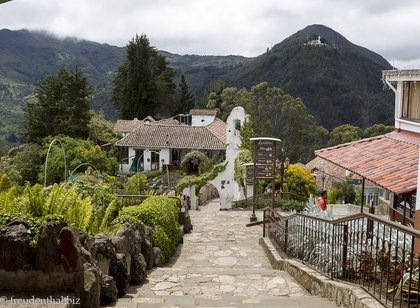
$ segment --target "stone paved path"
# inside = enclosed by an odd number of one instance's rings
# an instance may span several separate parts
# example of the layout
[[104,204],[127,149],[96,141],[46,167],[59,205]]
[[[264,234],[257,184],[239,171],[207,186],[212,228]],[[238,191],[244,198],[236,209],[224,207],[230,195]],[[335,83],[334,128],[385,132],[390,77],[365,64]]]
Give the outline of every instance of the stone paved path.
[[[249,221],[250,212],[226,211],[219,211],[219,204],[217,199],[195,211],[190,212],[194,229],[192,233],[185,235],[184,244],[180,246],[177,254],[170,263],[164,267],[155,269],[150,272],[146,283],[141,286],[131,287],[126,295],[118,300],[113,306],[118,307],[265,307],[337,307],[334,303],[322,298],[309,295],[288,273],[272,269],[262,249],[258,244],[258,240],[262,235],[262,227],[258,226],[246,228],[245,226]],[[261,216],[262,212],[256,215]]]

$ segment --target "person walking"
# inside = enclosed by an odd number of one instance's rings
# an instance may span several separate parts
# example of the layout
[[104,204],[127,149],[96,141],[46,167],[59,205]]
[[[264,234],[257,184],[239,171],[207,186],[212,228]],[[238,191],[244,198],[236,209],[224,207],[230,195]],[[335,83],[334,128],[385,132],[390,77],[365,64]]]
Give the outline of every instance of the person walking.
[[327,208],[327,191],[325,190],[323,190],[320,195],[317,199],[318,204],[321,210],[325,211]]

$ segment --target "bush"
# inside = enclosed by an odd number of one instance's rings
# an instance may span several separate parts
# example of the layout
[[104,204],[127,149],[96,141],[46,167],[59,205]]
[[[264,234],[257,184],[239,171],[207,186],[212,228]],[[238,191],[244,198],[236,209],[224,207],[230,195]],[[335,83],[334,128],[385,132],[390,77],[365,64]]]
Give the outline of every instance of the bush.
[[343,201],[346,203],[354,203],[356,197],[356,193],[354,188],[353,185],[345,181],[342,181],[338,182],[338,181],[333,183],[333,188],[337,189],[336,190],[337,201]]
[[296,164],[291,164],[286,171],[285,177],[285,181],[287,186],[288,192],[298,195],[306,199],[308,199],[310,195],[315,193],[316,188],[316,184],[315,179],[312,175],[310,171],[304,167]]
[[157,177],[162,174],[162,170],[153,170],[155,171],[151,171],[147,173],[146,174],[147,180],[152,179],[156,177]]
[[[286,212],[291,211],[295,211],[299,212],[304,210],[306,205],[305,202],[301,202],[297,200],[289,199],[280,199],[277,195],[274,200],[274,207]],[[272,206],[272,193],[265,193],[257,196],[256,207],[258,209],[260,209]],[[251,197],[250,199],[246,199],[234,202],[233,208],[252,208],[253,201]]]
[[141,173],[137,172],[139,173],[136,173],[128,179],[128,182],[124,190],[127,194],[139,194],[140,189],[143,188],[147,181],[147,177],[145,174]]
[[218,174],[226,169],[227,163],[221,163],[219,164],[214,166],[212,170],[199,176],[187,176],[183,178],[177,183],[177,187],[176,190],[178,193],[182,193],[182,190],[187,187],[191,186],[196,185],[196,191],[198,192],[207,182],[216,178]]
[[[209,159],[203,152],[195,150],[190,152],[185,155],[181,163],[181,168],[184,172],[188,172],[188,164],[193,160],[197,162],[199,166],[199,174],[205,173],[206,172],[206,167],[208,167],[205,162],[209,160]],[[203,165],[203,166],[200,165],[204,164]]]
[[159,196],[152,196],[139,205],[126,207],[121,210],[120,214],[114,223],[117,227],[121,225],[129,224],[133,225],[139,222],[143,222],[147,226],[153,227],[154,231],[154,237],[155,245],[160,248],[162,252],[163,262],[168,261],[170,257],[174,254],[180,237],[178,218],[178,205],[176,200],[167,197]]
[[[115,175],[118,170],[118,162],[111,152],[107,153],[103,151],[101,147],[93,144],[90,140],[84,140],[71,138],[67,136],[58,136],[58,138],[63,145],[65,152],[67,167],[67,171],[70,172],[83,163],[89,163],[94,165],[98,171],[105,172],[111,175]],[[55,142],[53,145],[49,154],[47,170],[47,183],[60,183],[64,178],[64,159],[63,152],[59,143]],[[43,140],[41,152],[42,161],[44,161],[49,147],[53,139],[52,137],[48,137]],[[44,177],[44,165],[43,165],[40,172],[39,177],[41,181]],[[80,172],[84,170],[80,168],[76,170]]]

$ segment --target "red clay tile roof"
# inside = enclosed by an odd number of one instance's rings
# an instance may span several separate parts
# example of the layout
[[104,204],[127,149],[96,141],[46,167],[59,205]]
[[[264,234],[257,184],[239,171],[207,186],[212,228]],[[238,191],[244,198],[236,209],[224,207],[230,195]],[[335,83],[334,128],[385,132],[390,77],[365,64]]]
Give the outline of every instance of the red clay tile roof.
[[217,114],[217,110],[215,109],[191,109],[189,113],[189,114],[194,115],[201,115],[216,116]]
[[117,121],[114,127],[114,130],[121,133],[127,133],[132,131],[140,125],[144,123],[144,121],[136,119],[132,120],[117,120]]
[[[316,177],[316,182],[317,186],[327,189],[331,188],[334,182],[340,181],[344,181],[348,178],[346,175],[346,169],[329,161],[325,160],[320,157],[316,157],[304,166],[312,172]],[[370,181],[366,181],[365,185],[369,186],[376,185]],[[361,178],[358,175],[354,176],[353,174],[349,177],[353,179],[356,178]],[[320,170],[323,166],[324,170]]]
[[416,191],[417,187],[417,176],[420,140],[420,135],[406,132],[392,132],[385,135],[365,139],[315,151],[316,155],[339,166],[351,171],[398,195],[403,195],[410,194]]
[[210,130],[211,134],[212,133],[220,140],[224,143],[226,143],[226,133],[227,125],[225,122],[218,118],[215,118],[215,120],[213,122],[206,126],[206,128]]
[[178,120],[172,119],[164,119],[157,121],[150,116],[149,116],[142,120],[135,119],[133,120],[117,120],[116,125],[115,123],[114,129],[115,131],[123,133],[127,133],[131,132],[138,127],[146,123],[153,124],[165,124],[176,125],[180,124]]
[[148,148],[171,148],[220,150],[225,150],[225,142],[221,140],[206,127],[199,127],[183,125],[170,125],[148,124],[143,124],[137,128],[127,136],[116,142],[115,146],[128,146]]

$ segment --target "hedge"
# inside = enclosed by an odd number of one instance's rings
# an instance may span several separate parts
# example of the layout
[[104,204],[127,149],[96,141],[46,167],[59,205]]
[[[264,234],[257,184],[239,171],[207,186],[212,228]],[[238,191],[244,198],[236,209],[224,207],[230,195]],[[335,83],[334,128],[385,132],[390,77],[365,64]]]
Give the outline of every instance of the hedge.
[[140,205],[130,206],[123,208],[115,222],[117,225],[134,224],[141,222],[154,229],[154,241],[156,246],[160,248],[162,252],[163,262],[167,262],[172,255],[174,254],[180,239],[180,232],[178,220],[178,205],[176,200],[174,199],[162,196],[153,196],[148,198],[142,203]]

